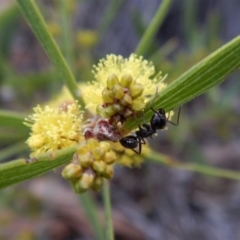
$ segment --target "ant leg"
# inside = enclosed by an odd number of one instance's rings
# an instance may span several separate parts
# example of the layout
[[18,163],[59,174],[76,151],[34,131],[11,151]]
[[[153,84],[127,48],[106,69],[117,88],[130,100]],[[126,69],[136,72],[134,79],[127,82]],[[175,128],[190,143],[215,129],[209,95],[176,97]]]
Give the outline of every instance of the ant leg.
[[146,144],[146,142],[144,138],[144,137],[141,136],[142,131],[143,133],[143,127],[142,129],[140,125],[139,127],[139,131],[136,131],[135,133],[138,139],[139,143],[144,144]]
[[[180,105],[178,112],[177,122],[175,123],[168,120],[169,116],[168,115],[167,121],[171,124],[177,126],[179,123],[179,119],[181,110],[181,106]],[[169,114],[170,114],[170,113],[169,112]]]
[[156,110],[155,111],[152,107],[150,108],[154,113],[158,114]]
[[144,138],[140,137],[139,137],[141,145],[142,144],[146,144],[146,142]]
[[[143,144],[140,137],[138,136],[137,135],[138,141],[138,147],[139,145],[138,151],[134,149],[130,149],[133,150],[135,153],[140,154],[141,154],[142,144]],[[145,143],[144,142],[144,144],[145,144]]]
[[138,154],[141,154],[141,145],[139,143],[139,147],[138,151],[134,149],[130,149],[133,151]]
[[[139,153],[137,154],[141,154],[142,144],[140,139],[139,146]],[[144,142],[145,142],[145,141],[144,140]]]

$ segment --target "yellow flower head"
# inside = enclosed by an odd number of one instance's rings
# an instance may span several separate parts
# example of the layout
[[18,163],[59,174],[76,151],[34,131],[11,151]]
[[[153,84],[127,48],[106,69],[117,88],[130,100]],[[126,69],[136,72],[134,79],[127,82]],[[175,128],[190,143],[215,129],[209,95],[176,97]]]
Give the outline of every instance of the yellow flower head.
[[35,156],[39,154],[68,147],[78,143],[84,139],[81,133],[81,129],[82,117],[79,107],[75,102],[71,104],[65,104],[60,108],[52,108],[48,106],[42,107],[38,106],[34,108],[35,113],[30,116],[25,121],[25,125],[29,126],[32,131],[29,138],[28,137],[27,143],[32,151],[32,156]]
[[[82,93],[84,101],[87,103],[87,108],[103,117],[108,118],[118,115],[118,117],[122,122],[126,119],[132,116],[138,112],[143,111],[148,100],[147,96],[155,95],[156,89],[156,85],[162,78],[160,72],[156,75],[153,64],[134,54],[131,54],[129,58],[125,58],[111,54],[112,55],[107,55],[106,59],[102,59],[97,66],[94,66],[93,72],[96,80],[86,86],[82,86]],[[165,84],[161,83],[157,85],[160,92],[165,86]],[[151,78],[154,74],[156,77]]]

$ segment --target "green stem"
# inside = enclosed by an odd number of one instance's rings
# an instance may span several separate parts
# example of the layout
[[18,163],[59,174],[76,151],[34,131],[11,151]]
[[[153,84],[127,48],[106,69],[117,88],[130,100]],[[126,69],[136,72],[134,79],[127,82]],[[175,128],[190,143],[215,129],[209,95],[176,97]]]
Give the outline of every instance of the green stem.
[[64,0],[60,0],[59,3],[60,12],[61,20],[62,37],[63,49],[64,56],[65,56],[70,66],[72,66],[73,62],[72,47],[72,28],[70,18],[69,9],[68,5],[69,5],[68,1]]
[[90,222],[96,236],[96,239],[103,240],[104,240],[103,229],[100,223],[98,212],[97,208],[92,196],[87,192],[85,193],[80,195],[80,197],[81,203],[86,214]]
[[105,209],[106,221],[106,240],[114,240],[114,235],[112,219],[111,207],[110,194],[110,183],[107,181],[104,182],[103,191],[104,205]]
[[156,13],[151,23],[148,27],[137,48],[134,52],[138,55],[144,55],[147,51],[149,47],[152,43],[154,38],[162,23],[170,7],[172,0],[163,0],[162,4],[161,4]]
[[58,47],[49,31],[41,13],[40,12],[34,0],[17,0],[19,7],[23,14],[26,20],[31,27],[36,36],[55,67],[69,90],[73,97],[78,100],[81,105],[83,102],[77,83],[71,71],[61,53]]
[[220,177],[235,180],[240,180],[240,172],[213,167],[194,163],[181,163],[177,161],[166,155],[154,152],[147,158],[152,161],[163,164],[169,167],[172,167],[184,170],[195,172],[214,177]]

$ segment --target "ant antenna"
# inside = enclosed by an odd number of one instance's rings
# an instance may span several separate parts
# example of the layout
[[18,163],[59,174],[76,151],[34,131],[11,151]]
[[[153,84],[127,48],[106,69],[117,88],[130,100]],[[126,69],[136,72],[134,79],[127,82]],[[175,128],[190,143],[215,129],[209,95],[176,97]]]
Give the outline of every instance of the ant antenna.
[[178,111],[177,122],[175,123],[168,120],[170,115],[170,111],[167,118],[167,120],[168,122],[173,125],[176,126],[179,124],[179,119],[181,111],[181,106],[180,106]]

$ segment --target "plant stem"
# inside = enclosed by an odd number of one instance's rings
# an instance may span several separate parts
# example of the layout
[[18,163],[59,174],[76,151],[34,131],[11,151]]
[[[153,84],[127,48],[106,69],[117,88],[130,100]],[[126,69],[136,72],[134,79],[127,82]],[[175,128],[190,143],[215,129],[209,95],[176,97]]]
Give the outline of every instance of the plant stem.
[[215,167],[193,163],[181,163],[178,161],[166,155],[154,152],[148,157],[149,160],[154,162],[163,164],[169,167],[172,167],[184,170],[195,172],[214,177],[220,177],[235,180],[240,180],[240,172],[229,170],[227,170]]
[[63,51],[65,58],[66,58],[69,65],[72,66],[73,62],[73,58],[72,45],[73,45],[72,40],[72,28],[70,18],[70,11],[68,6],[69,4],[69,2],[65,0],[60,0],[59,3],[59,7],[61,19],[61,23],[62,35],[61,33],[62,39]]
[[55,42],[47,27],[46,23],[43,18],[43,17],[38,8],[34,0],[17,0],[19,7],[23,14],[26,20],[32,29],[39,41],[42,45],[44,49],[66,85],[68,89],[74,98],[79,101],[81,105],[83,102],[77,83],[70,69],[62,55],[59,48]]
[[69,163],[73,156],[74,152],[78,149],[79,145],[74,145],[74,146],[67,148],[59,150],[47,152],[36,157],[30,159],[22,158],[13,160],[9,162],[0,164],[0,189],[25,180],[38,176],[56,168],[62,165]]
[[110,183],[107,181],[104,182],[103,191],[103,195],[105,211],[106,219],[106,240],[114,240],[114,235],[112,219],[111,207],[110,194]]
[[100,223],[98,212],[97,208],[92,196],[88,192],[85,193],[80,195],[80,198],[82,206],[90,222],[96,236],[96,239],[103,240],[104,240],[103,229]]
[[135,52],[138,55],[144,55],[147,51],[150,45],[151,47],[153,40],[163,21],[170,7],[172,0],[163,0],[162,3],[158,9],[152,21],[148,27],[136,49]]

